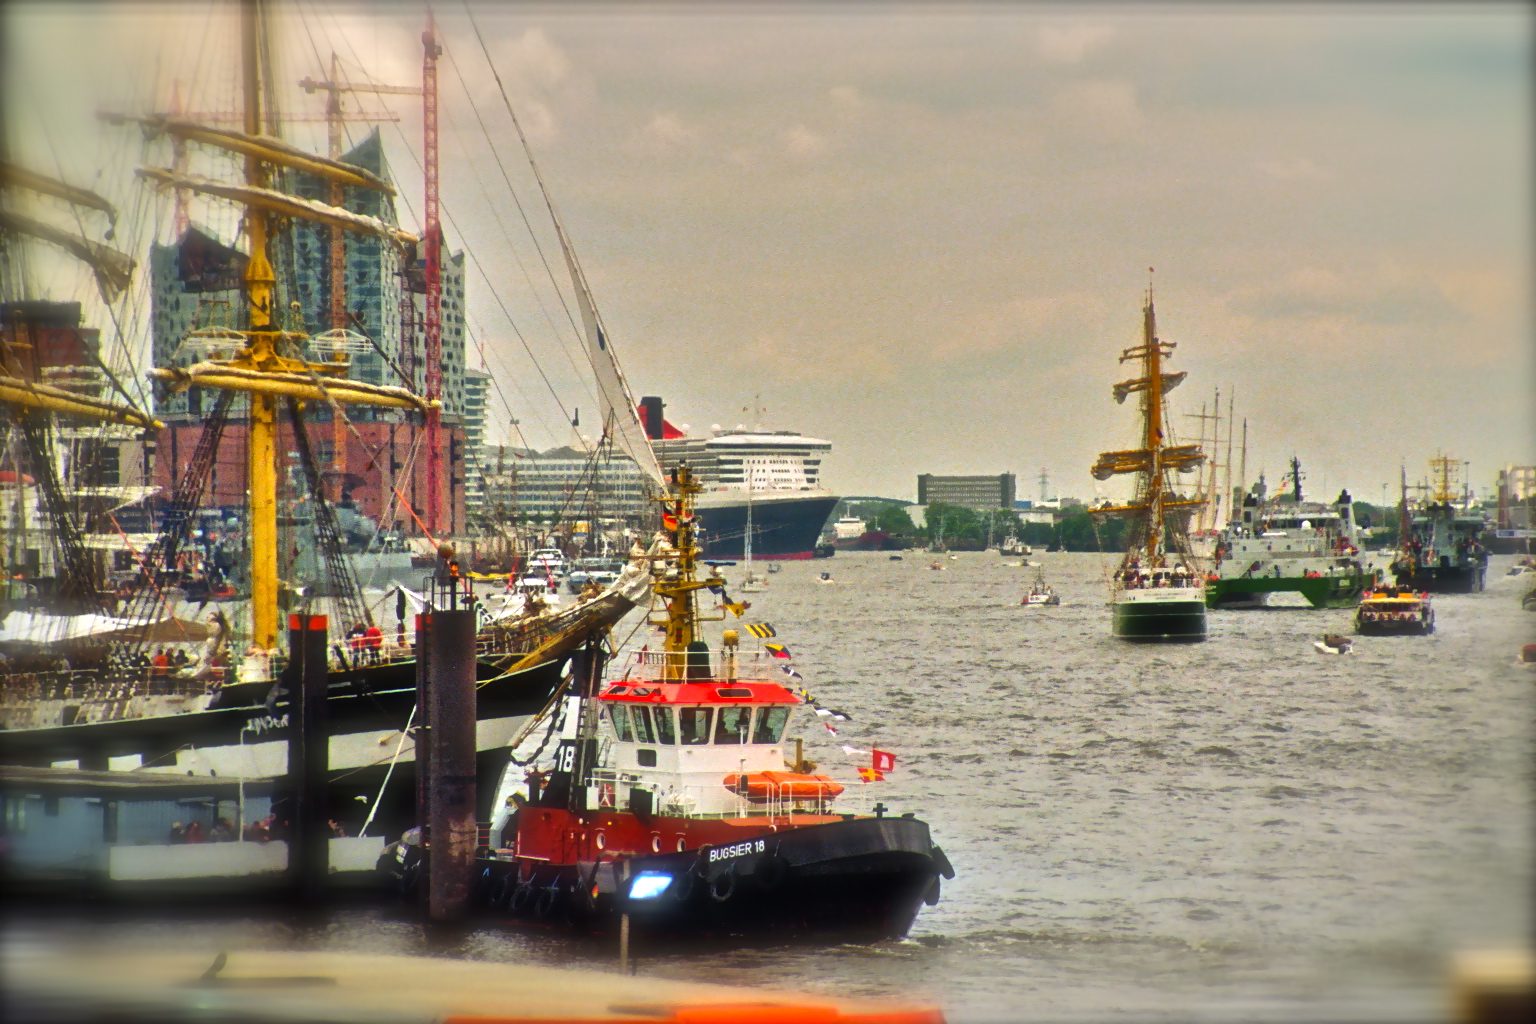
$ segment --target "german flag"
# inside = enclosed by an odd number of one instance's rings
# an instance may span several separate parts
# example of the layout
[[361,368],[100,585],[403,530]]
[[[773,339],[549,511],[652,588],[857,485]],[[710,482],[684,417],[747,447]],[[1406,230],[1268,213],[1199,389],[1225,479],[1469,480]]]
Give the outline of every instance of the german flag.
[[761,623],[759,624],[747,624],[745,627],[750,634],[761,639],[766,639],[776,637],[776,632],[773,626],[768,623]]

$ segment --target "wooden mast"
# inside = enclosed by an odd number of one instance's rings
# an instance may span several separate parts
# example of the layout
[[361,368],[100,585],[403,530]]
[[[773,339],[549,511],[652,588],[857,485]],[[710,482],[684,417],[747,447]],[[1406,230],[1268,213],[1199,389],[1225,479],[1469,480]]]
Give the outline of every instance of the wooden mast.
[[1146,490],[1144,501],[1147,509],[1144,553],[1151,568],[1161,564],[1159,549],[1161,535],[1163,474],[1162,457],[1163,426],[1162,421],[1163,389],[1160,346],[1156,336],[1155,313],[1152,289],[1149,281],[1144,316],[1143,358],[1147,373],[1144,449],[1149,452],[1149,464],[1145,482]]
[[[276,650],[278,633],[277,504],[277,474],[275,462],[276,398],[270,394],[251,393],[247,452],[249,496],[248,546],[251,560],[252,650],[267,652]],[[248,340],[250,361],[260,366],[273,357],[272,300],[276,279],[267,255],[267,214],[254,207],[248,207],[244,221],[251,249],[245,273],[250,318]],[[244,128],[248,135],[262,135],[260,40],[261,19],[258,0],[246,0],[242,5],[242,52]],[[245,182],[251,187],[266,188],[269,180],[266,167],[256,155],[246,155]]]

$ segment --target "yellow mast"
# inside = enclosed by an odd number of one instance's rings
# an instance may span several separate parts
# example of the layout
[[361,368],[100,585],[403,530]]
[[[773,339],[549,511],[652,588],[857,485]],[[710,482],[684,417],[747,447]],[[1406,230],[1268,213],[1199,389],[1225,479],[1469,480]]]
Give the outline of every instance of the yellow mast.
[[1145,434],[1142,447],[1150,453],[1150,471],[1144,474],[1145,495],[1143,500],[1148,510],[1143,551],[1152,567],[1161,563],[1159,548],[1162,514],[1163,469],[1161,464],[1163,429],[1161,420],[1163,392],[1161,373],[1161,351],[1155,328],[1155,311],[1150,284],[1144,311],[1143,356],[1148,383],[1145,395]]
[[668,653],[662,679],[672,682],[682,681],[687,675],[687,651],[698,639],[697,625],[700,620],[696,605],[696,593],[703,589],[723,586],[724,580],[714,574],[703,580],[695,579],[696,566],[695,496],[702,491],[690,467],[683,463],[672,473],[673,494],[659,499],[666,512],[663,528],[675,533],[676,573],[669,572],[653,584],[653,592],[665,603],[662,617],[652,617],[653,624],[666,626],[664,649]]
[[1115,474],[1134,473],[1138,475],[1137,495],[1131,504],[1091,510],[1097,515],[1129,515],[1141,519],[1145,529],[1139,545],[1149,569],[1164,565],[1162,550],[1163,516],[1168,509],[1202,508],[1206,501],[1202,498],[1186,499],[1166,497],[1166,471],[1197,468],[1206,457],[1198,444],[1164,446],[1163,396],[1184,379],[1185,373],[1163,374],[1162,358],[1171,354],[1174,344],[1162,342],[1157,338],[1153,294],[1149,285],[1143,312],[1142,344],[1123,350],[1119,362],[1140,361],[1144,375],[1113,386],[1117,401],[1137,392],[1143,393],[1143,429],[1140,449],[1102,453],[1091,471],[1097,480],[1107,480]]
[[[185,368],[162,368],[151,371],[151,377],[169,382],[178,390],[192,385],[242,391],[250,396],[248,448],[249,515],[248,538],[251,561],[252,625],[250,647],[240,671],[242,681],[270,678],[272,656],[277,651],[278,621],[276,402],[279,395],[333,403],[356,403],[425,411],[430,404],[403,389],[375,387],[352,381],[338,381],[328,388],[322,377],[338,378],[348,367],[339,355],[328,363],[311,363],[298,356],[304,334],[284,331],[275,324],[273,307],[276,279],[268,255],[269,213],[259,202],[246,201],[245,227],[251,248],[245,274],[249,315],[245,347],[230,360],[204,362]],[[260,0],[244,0],[242,7],[242,68],[245,132],[253,137],[263,130]],[[245,185],[259,190],[268,188],[268,154],[257,148],[229,145],[245,155]],[[335,169],[318,162],[304,169],[323,176],[350,180],[356,170],[340,165]],[[295,210],[291,214],[324,221],[324,212]],[[215,145],[227,144],[214,134],[198,140]]]

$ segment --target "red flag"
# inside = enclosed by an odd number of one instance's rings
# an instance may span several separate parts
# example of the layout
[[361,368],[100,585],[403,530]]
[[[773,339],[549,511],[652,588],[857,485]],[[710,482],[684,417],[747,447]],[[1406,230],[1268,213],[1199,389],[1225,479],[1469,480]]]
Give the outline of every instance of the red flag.
[[863,782],[884,781],[884,776],[882,772],[874,768],[868,768],[862,767],[857,770]]
[[872,769],[878,773],[894,770],[896,759],[894,754],[877,749],[872,749]]

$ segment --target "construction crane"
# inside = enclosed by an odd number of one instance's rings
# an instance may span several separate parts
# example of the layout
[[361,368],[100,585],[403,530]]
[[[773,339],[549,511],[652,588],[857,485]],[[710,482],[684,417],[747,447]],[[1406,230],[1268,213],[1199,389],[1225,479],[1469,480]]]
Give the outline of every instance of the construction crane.
[[435,21],[429,9],[427,27],[422,37],[423,45],[424,176],[425,188],[424,219],[425,263],[425,397],[427,401],[425,446],[428,487],[426,522],[434,534],[441,532],[442,474],[441,427],[441,259],[442,233],[439,218],[437,97],[437,61],[443,50],[436,40]]

